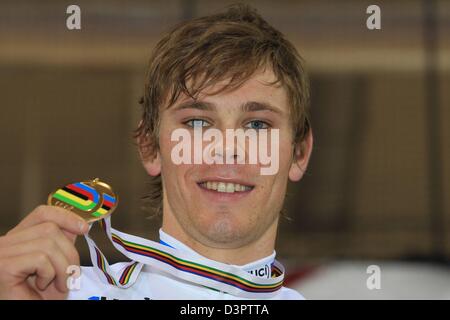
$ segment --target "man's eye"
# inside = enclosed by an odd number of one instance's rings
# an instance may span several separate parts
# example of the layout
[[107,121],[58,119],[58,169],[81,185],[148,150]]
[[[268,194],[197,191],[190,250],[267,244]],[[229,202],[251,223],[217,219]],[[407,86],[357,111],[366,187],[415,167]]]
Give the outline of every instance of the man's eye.
[[245,126],[245,128],[249,128],[257,130],[261,129],[265,129],[269,128],[269,126],[266,122],[259,120],[255,120],[248,122]]
[[186,121],[185,124],[190,127],[194,128],[198,128],[210,126],[210,125],[207,121],[200,119],[193,119]]

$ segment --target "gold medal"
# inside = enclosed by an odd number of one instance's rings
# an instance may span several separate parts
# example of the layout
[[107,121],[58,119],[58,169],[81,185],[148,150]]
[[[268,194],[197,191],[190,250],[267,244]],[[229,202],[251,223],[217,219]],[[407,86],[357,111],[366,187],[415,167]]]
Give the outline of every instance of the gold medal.
[[47,203],[50,205],[62,207],[75,213],[89,223],[100,220],[108,216],[114,211],[118,204],[118,196],[115,194],[110,186],[97,178],[93,180],[73,183],[64,186],[53,192],[49,195]]

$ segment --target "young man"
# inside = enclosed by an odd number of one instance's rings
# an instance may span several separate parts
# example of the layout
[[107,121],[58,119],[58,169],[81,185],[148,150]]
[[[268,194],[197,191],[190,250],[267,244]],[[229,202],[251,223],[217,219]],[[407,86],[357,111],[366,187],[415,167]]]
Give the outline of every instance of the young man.
[[[123,286],[107,283],[101,272],[96,272],[95,267],[82,267],[80,289],[67,292],[67,266],[79,264],[79,257],[73,244],[77,235],[86,234],[88,225],[71,212],[56,207],[39,206],[16,227],[0,239],[0,298],[57,299],[238,299],[243,298],[302,299],[301,294],[270,281],[283,278],[276,271],[274,247],[279,219],[285,196],[288,180],[299,181],[306,170],[313,143],[308,112],[308,85],[300,58],[292,44],[251,9],[246,6],[236,6],[223,13],[196,19],[179,25],[158,43],[151,57],[142,101],[144,112],[136,134],[144,167],[150,176],[160,179],[149,197],[162,212],[163,222],[160,231],[160,244],[154,245],[168,260],[143,262],[131,285]],[[233,129],[242,132],[266,133],[265,137],[274,138],[267,145],[276,159],[276,170],[265,175],[261,169],[268,163],[246,161],[252,156],[249,143],[214,147],[213,157],[222,158],[223,162],[174,162],[179,141],[173,135],[179,128],[195,137],[199,130],[216,129],[215,133]],[[109,272],[121,274],[127,265],[121,263],[110,266]],[[188,141],[186,151],[193,150],[199,142]],[[206,147],[203,140],[200,144],[202,150]],[[119,283],[129,281],[125,276]]]

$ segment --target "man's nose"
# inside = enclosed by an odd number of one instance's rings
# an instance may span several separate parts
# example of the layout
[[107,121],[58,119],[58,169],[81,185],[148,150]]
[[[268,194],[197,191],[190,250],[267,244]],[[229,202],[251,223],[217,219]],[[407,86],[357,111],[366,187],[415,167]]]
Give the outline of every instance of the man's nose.
[[[210,158],[210,160],[216,163],[231,164],[245,163],[246,153],[244,140],[244,146],[240,140],[233,137],[233,139],[226,139],[226,134],[225,129],[222,133],[223,141],[218,141],[214,140],[214,142],[210,144],[206,147],[210,149],[205,152]],[[214,149],[214,154],[211,153]]]

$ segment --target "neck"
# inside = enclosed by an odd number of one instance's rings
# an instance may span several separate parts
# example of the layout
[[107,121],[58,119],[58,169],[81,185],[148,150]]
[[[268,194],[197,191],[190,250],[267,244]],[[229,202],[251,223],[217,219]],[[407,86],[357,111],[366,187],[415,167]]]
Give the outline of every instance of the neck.
[[208,246],[192,237],[185,231],[172,214],[164,212],[163,219],[162,230],[169,235],[173,237],[199,254],[209,259],[224,263],[236,265],[244,265],[269,256],[274,253],[274,250],[278,220],[277,218],[269,228],[265,231],[261,237],[249,243],[231,248],[223,248],[219,246]]

